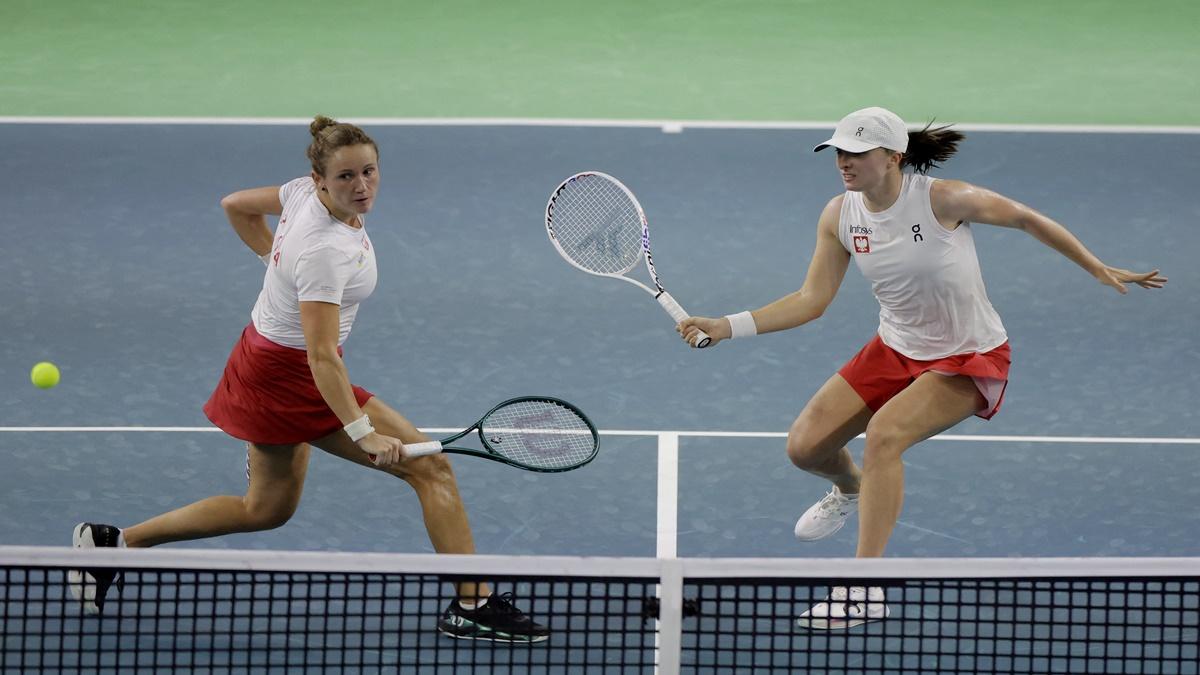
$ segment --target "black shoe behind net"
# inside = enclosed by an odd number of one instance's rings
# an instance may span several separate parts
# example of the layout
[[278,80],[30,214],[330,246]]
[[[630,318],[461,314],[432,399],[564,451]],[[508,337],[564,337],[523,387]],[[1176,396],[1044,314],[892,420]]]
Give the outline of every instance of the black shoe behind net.
[[453,599],[439,621],[438,630],[455,638],[516,643],[529,643],[545,641],[549,636],[549,628],[535,622],[513,604],[512,593],[491,596],[484,605],[473,609],[466,609]]

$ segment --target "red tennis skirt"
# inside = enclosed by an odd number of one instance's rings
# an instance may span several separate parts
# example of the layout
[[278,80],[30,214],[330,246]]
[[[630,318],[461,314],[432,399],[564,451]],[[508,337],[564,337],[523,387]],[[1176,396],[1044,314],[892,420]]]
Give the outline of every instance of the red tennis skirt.
[[877,334],[866,346],[839,370],[839,374],[846,380],[872,411],[877,411],[893,397],[912,383],[921,374],[931,371],[945,375],[965,375],[971,377],[986,401],[985,406],[976,412],[976,416],[989,420],[999,410],[1008,379],[1009,368],[1011,361],[1011,351],[1008,341],[987,352],[971,352],[928,361],[912,359],[887,346]]
[[[228,359],[221,380],[203,409],[209,420],[232,437],[258,444],[279,445],[303,443],[318,439],[340,429],[343,425],[326,403],[317,388],[309,367],[305,350],[278,345],[257,333],[251,323],[244,330]],[[373,394],[358,386],[352,387],[359,406],[364,406]]]

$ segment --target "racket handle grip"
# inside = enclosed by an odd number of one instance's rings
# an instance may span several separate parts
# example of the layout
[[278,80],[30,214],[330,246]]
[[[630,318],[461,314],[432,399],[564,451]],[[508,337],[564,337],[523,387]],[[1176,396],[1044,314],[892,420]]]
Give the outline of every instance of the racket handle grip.
[[[664,290],[656,299],[677,324],[688,318],[690,316],[669,293]],[[710,344],[711,340],[709,336],[702,331],[699,331],[692,346],[696,348],[705,348]]]
[[437,454],[442,451],[443,447],[441,443],[437,441],[424,442],[408,444],[404,444],[405,454],[405,458],[411,458],[429,455]]

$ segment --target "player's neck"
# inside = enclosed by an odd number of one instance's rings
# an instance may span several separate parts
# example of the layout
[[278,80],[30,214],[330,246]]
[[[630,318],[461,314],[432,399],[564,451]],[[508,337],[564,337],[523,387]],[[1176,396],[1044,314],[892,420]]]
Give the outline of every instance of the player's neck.
[[319,192],[318,197],[320,201],[332,217],[336,219],[350,227],[357,229],[362,227],[357,213],[351,212],[341,212],[332,205],[327,193],[323,192]]
[[899,197],[903,183],[903,174],[899,172],[892,172],[888,171],[877,186],[863,191],[864,202],[867,209],[872,212],[882,212],[891,207]]

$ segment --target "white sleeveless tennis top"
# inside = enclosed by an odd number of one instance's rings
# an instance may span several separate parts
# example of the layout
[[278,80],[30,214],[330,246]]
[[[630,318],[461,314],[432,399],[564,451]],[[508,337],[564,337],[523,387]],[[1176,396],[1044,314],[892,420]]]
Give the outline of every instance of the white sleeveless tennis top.
[[917,360],[931,360],[964,353],[989,351],[1003,344],[1008,338],[999,316],[989,302],[983,282],[969,222],[947,231],[933,215],[929,190],[935,179],[919,174],[904,174],[900,196],[890,208],[876,214],[867,210],[862,193],[846,191],[840,213],[839,238],[869,283],[880,306],[878,334],[884,343],[904,355]]

